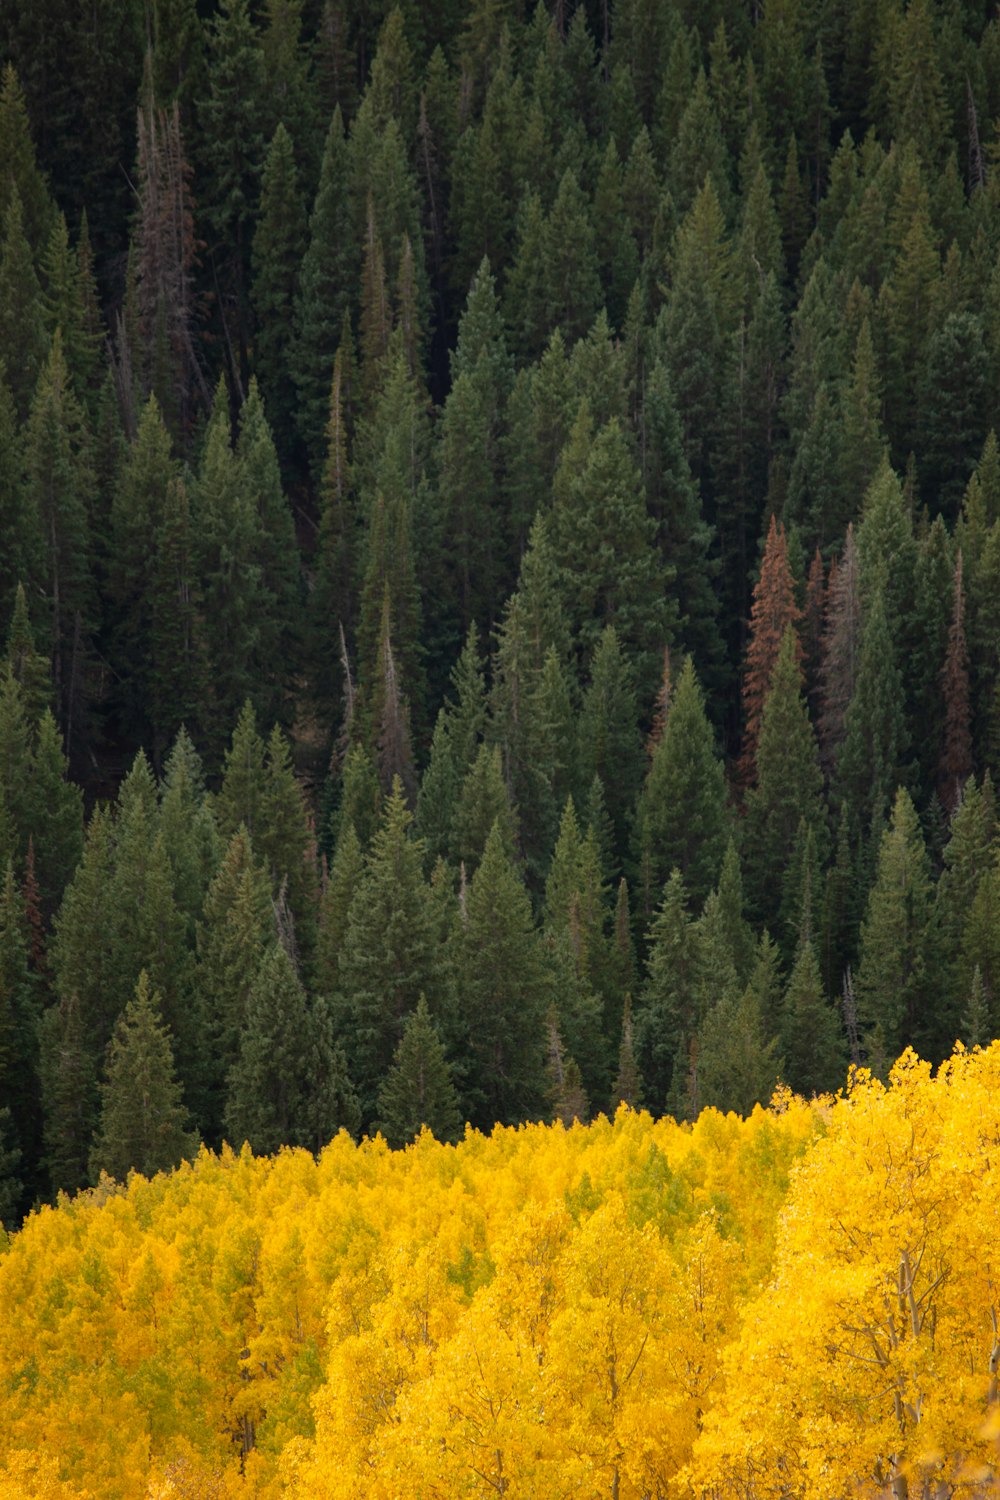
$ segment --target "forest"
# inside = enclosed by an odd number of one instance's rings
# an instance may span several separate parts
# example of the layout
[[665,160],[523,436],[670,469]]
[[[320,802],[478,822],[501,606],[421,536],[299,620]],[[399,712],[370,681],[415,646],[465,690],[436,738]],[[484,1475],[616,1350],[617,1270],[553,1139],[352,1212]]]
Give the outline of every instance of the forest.
[[851,1065],[881,1080],[907,1046],[933,1065],[1000,1032],[1000,873],[995,782],[1000,745],[1000,20],[978,0],[587,1],[583,3],[182,0],[0,1],[0,1085],[0,1216],[9,1227],[58,1194],[175,1166],[199,1148],[320,1149],[341,1129],[403,1147],[425,1125],[446,1144],[477,1128],[613,1116],[619,1102],[690,1123],[708,1106],[746,1115],[783,1085],[806,1098],[839,1090]]

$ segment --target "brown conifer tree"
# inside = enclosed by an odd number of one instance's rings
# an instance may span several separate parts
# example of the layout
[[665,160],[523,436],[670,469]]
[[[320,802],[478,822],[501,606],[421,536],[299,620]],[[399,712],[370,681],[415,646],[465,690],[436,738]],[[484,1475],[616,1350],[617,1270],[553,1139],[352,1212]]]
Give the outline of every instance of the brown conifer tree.
[[964,784],[972,770],[968,657],[964,623],[963,559],[959,549],[954,571],[953,613],[948,638],[948,646],[941,679],[945,710],[944,738],[939,767],[939,796],[942,804],[949,813],[957,806]]
[[[738,780],[744,788],[752,785],[756,777],[756,752],[764,706],[785,630],[790,625],[797,627],[803,615],[794,598],[794,582],[789,564],[785,531],[772,514],[763,556],[760,576],[754,590],[742,694],[744,726],[743,748],[738,768]],[[796,654],[801,665],[802,648],[796,635]]]

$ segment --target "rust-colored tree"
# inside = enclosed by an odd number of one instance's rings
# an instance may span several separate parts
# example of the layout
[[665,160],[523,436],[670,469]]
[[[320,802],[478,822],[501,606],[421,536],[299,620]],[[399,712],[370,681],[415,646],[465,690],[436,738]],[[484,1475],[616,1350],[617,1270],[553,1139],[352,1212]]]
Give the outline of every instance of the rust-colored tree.
[[964,784],[972,770],[972,755],[968,658],[964,621],[963,557],[959,549],[954,569],[953,610],[941,680],[945,711],[944,737],[939,767],[939,797],[946,810],[951,813],[959,802]]
[[[789,564],[785,529],[772,514],[762,561],[760,576],[754,590],[742,693],[744,732],[742,752],[737,774],[740,785],[750,787],[756,779],[756,754],[764,706],[785,630],[790,625],[796,628],[803,617],[794,597],[794,582]],[[802,648],[796,634],[796,655],[801,666]]]

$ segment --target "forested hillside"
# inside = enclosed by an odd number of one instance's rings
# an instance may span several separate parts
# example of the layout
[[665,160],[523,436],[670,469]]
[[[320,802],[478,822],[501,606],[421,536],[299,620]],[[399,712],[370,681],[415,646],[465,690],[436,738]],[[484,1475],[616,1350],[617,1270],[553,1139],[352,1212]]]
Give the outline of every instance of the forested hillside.
[[447,1142],[472,1125],[591,1117],[624,1101],[691,1120],[708,1104],[746,1112],[781,1080],[804,1095],[840,1087],[853,1060],[881,1076],[907,1044],[933,1062],[1000,1032],[1000,874],[994,782],[1000,747],[1000,21],[976,0],[620,0],[528,7],[510,1],[100,0],[88,5],[0,0],[0,617],[7,632],[0,686],[0,1216],[10,1223],[57,1191],[174,1164],[202,1142],[321,1148],[340,1127],[404,1144],[424,1122]]

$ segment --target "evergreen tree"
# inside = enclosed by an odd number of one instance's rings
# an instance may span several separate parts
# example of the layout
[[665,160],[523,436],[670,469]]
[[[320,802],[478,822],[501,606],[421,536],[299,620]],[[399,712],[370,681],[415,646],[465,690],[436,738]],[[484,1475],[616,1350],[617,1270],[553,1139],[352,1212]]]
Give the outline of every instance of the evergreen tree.
[[743,785],[752,785],[758,773],[757,752],[765,706],[787,628],[793,626],[793,644],[796,663],[801,659],[801,647],[794,629],[802,615],[795,601],[793,580],[788,561],[787,536],[772,514],[762,560],[759,580],[755,586],[742,690],[744,733],[739,772]]
[[801,674],[796,658],[797,642],[793,626],[788,625],[771,676],[771,684],[761,718],[756,754],[756,784],[748,791],[743,832],[744,855],[753,915],[758,923],[776,931],[780,900],[780,888],[776,876],[788,866],[803,821],[814,838],[825,844],[825,812],[816,743],[801,690]]
[[339,341],[348,305],[354,270],[353,245],[349,230],[346,147],[342,114],[339,104],[334,111],[326,138],[317,191],[309,223],[309,240],[299,273],[293,347],[289,359],[298,394],[299,429],[314,473],[319,473],[322,453],[322,436],[329,409],[331,354]]
[[292,140],[283,122],[278,123],[263,163],[259,214],[253,240],[251,300],[257,324],[254,354],[254,363],[272,426],[283,452],[288,453],[291,444],[296,407],[296,393],[286,359],[288,332],[292,324],[306,222]]
[[647,1102],[654,1110],[662,1110],[676,1081],[673,1074],[676,1057],[687,1053],[688,1044],[698,1025],[697,1002],[697,942],[687,908],[687,894],[680,871],[675,868],[664,886],[661,904],[648,933],[649,955],[646,980],[637,1003],[635,1021],[635,1050]]
[[947,654],[942,668],[941,683],[945,709],[944,737],[939,766],[939,790],[943,806],[949,811],[953,810],[960,799],[962,789],[972,770],[972,755],[969,692],[968,659],[964,622],[963,560],[960,550],[955,561],[952,620],[949,630]]
[[186,1129],[186,1112],[182,1104],[180,1086],[175,1079],[169,1034],[158,1018],[159,996],[151,990],[145,969],[139,975],[134,995],[117,1023],[108,1054],[106,1081],[102,1082],[100,1124],[90,1155],[90,1176],[95,1183],[103,1171],[123,1182],[133,1169],[147,1176],[176,1167],[182,1158],[194,1154],[198,1138]]
[[715,753],[712,732],[705,715],[703,697],[689,657],[677,684],[663,737],[657,745],[639,801],[636,823],[641,876],[646,912],[651,911],[652,893],[661,888],[671,869],[678,868],[694,902],[701,901],[717,880],[728,837],[728,815],[723,768]]
[[433,926],[430,890],[422,875],[423,847],[408,835],[412,817],[407,808],[401,784],[397,780],[384,806],[381,824],[374,838],[363,877],[357,886],[347,914],[347,926],[339,956],[339,989],[334,1010],[347,1055],[350,1075],[358,1093],[365,1122],[376,1117],[378,1088],[388,1072],[406,1020],[423,993],[434,1016],[443,1022],[447,1036],[449,997],[445,967]]
[[421,995],[414,1013],[408,1017],[390,1070],[378,1094],[379,1121],[377,1126],[392,1147],[401,1147],[412,1141],[422,1128],[428,1129],[439,1140],[453,1143],[459,1138],[462,1126],[457,1097],[448,1063],[425,1000]]
[[634,1110],[640,1107],[643,1092],[642,1083],[636,1059],[631,994],[627,990],[624,996],[622,1022],[617,1071],[613,1082],[609,1103],[613,1110],[622,1102]]
[[837,762],[835,783],[841,803],[848,811],[854,830],[867,835],[874,832],[885,815],[901,772],[906,742],[902,685],[881,589],[870,602],[865,618],[858,671],[854,690],[844,720],[844,737]]
[[698,1098],[701,1106],[735,1111],[742,1116],[748,1116],[755,1105],[769,1103],[781,1071],[777,1040],[766,1036],[756,994],[750,987],[738,996],[731,993],[722,996],[708,1012],[698,1034]]
[[843,1084],[846,1067],[846,1057],[842,1032],[837,1012],[823,994],[819,965],[811,939],[807,937],[801,943],[785,992],[781,1036],[788,1082],[793,1089],[804,1095],[833,1092]]
[[928,859],[915,809],[907,792],[901,788],[896,794],[891,823],[882,835],[875,876],[861,930],[861,960],[857,976],[858,1013],[868,1038],[869,1051],[880,1046],[891,1060],[908,1044],[930,1056],[944,1056],[954,1038],[943,1040],[950,1020],[937,1012],[926,964],[927,928],[931,912],[931,883]]
[[24,233],[21,201],[15,185],[3,221],[3,239],[0,251],[0,346],[6,351],[18,351],[18,359],[8,360],[7,375],[18,419],[23,422],[45,361],[47,342],[44,321],[42,297],[29,245]]
[[44,1164],[53,1191],[74,1192],[88,1184],[90,1145],[98,1113],[97,1067],[85,1034],[80,1002],[74,992],[70,992],[44,1013],[40,1033],[41,1069],[44,1116]]
[[257,1154],[273,1153],[283,1145],[298,1145],[316,1150],[343,1126],[353,1130],[358,1124],[357,1104],[348,1081],[342,1051],[333,1044],[322,1007],[309,1007],[291,959],[280,942],[264,955],[248,996],[245,1028],[241,1036],[238,1057],[228,1077],[224,1125],[233,1140],[247,1140]]
[[499,828],[494,824],[481,863],[466,892],[456,940],[456,965],[468,1070],[464,1091],[468,1117],[476,1127],[488,1130],[497,1122],[506,1124],[541,1116],[545,1094],[544,1062],[545,1020],[549,1005],[550,979],[538,936],[532,923],[529,899],[506,854]]

